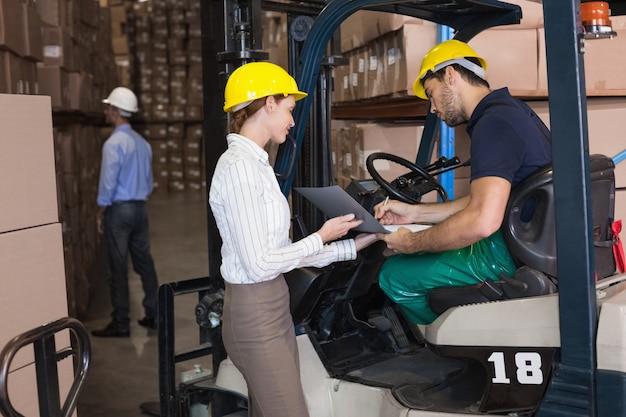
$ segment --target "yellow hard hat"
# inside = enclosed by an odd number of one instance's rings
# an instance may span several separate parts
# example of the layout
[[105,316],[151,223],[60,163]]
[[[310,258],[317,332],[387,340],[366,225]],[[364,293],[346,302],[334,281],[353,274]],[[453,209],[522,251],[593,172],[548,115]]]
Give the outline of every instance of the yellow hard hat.
[[[442,42],[431,49],[425,56],[421,64],[419,75],[414,82],[413,89],[415,95],[423,99],[428,99],[422,81],[426,75],[431,72],[435,72],[442,68],[455,63],[464,67],[484,79],[484,72],[487,67],[485,59],[481,57],[467,44],[458,40],[453,39]],[[480,66],[466,59],[464,58],[475,58],[480,62]]]
[[272,95],[281,94],[285,96],[293,95],[296,101],[306,97],[307,93],[299,91],[296,81],[281,67],[275,64],[267,62],[252,62],[238,67],[230,76],[226,84],[224,94],[225,102],[223,108],[225,112],[233,112],[245,107],[249,103],[254,100]]

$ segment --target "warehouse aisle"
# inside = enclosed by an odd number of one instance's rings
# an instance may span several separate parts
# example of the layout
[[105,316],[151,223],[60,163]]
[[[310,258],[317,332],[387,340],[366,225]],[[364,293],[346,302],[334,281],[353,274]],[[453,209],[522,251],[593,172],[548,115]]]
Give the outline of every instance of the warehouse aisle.
[[[140,409],[140,403],[159,402],[157,330],[149,330],[139,326],[136,321],[143,316],[141,301],[143,294],[139,277],[129,267],[129,275],[131,299],[131,338],[98,338],[90,335],[92,354],[91,366],[86,386],[78,402],[78,417],[128,417],[147,416]],[[152,253],[160,283],[179,281],[208,275],[208,258],[206,224],[206,201],[204,193],[154,195],[150,198],[149,207]],[[91,303],[82,321],[89,331],[103,327],[110,321],[110,308],[105,261],[101,255],[90,279],[91,287]],[[198,340],[198,334],[194,311],[197,299],[192,295],[183,295],[175,298],[176,336],[176,350],[194,346]],[[193,363],[181,363],[177,368],[177,372],[193,369]],[[210,357],[200,365],[210,368]]]

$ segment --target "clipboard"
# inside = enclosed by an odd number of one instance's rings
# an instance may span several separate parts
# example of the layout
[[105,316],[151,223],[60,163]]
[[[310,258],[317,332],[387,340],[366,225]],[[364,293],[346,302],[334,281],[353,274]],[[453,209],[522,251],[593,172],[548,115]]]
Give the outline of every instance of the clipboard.
[[353,230],[366,233],[391,233],[396,231],[401,227],[407,228],[412,232],[416,232],[424,230],[432,226],[428,224],[383,225],[376,219],[350,195],[343,189],[337,185],[325,187],[295,187],[294,189],[317,207],[330,218],[352,213],[355,215],[356,220],[365,220],[362,224]]
[[325,187],[299,187],[293,188],[299,193],[312,203],[330,218],[353,213],[356,219],[365,221],[361,225],[355,228],[356,231],[368,233],[391,233],[387,229],[351,196],[347,192],[337,185]]

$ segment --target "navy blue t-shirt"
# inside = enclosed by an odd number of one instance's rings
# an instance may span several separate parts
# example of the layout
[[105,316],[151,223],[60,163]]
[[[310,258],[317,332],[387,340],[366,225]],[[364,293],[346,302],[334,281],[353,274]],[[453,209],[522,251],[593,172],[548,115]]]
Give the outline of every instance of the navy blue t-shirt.
[[471,116],[466,129],[471,139],[470,155],[471,159],[471,180],[489,176],[501,177],[509,181],[514,187],[531,174],[552,161],[550,138],[550,132],[542,121],[525,103],[512,97],[506,87],[495,91],[487,95],[477,106]]

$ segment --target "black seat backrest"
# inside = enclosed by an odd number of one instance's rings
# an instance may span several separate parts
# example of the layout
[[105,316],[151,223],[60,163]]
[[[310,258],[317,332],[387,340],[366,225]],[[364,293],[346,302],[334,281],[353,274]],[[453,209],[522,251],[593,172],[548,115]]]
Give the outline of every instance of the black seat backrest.
[[[504,299],[549,294],[556,290],[553,283],[557,278],[556,239],[553,181],[552,166],[546,166],[527,178],[511,192],[501,230],[507,246],[518,267],[514,279],[529,285],[520,292],[517,285],[511,286],[510,280],[459,287],[445,287],[433,289],[429,293],[429,305],[435,313],[440,314],[452,307],[467,304]],[[612,275],[616,270],[615,260],[613,256],[611,226],[614,219],[615,191],[614,164],[613,160],[603,155],[590,155],[590,170],[593,228],[595,249],[594,254],[596,271],[599,279]]]
[[[503,237],[511,254],[518,266],[525,265],[543,272],[552,277],[557,277],[555,218],[553,180],[553,173],[551,165],[541,169],[526,179],[512,191],[506,210],[502,228]],[[590,171],[592,202],[592,211],[595,239],[598,243],[610,240],[610,229],[614,214],[615,185],[614,174],[614,162],[605,155],[590,155]],[[595,251],[596,267],[599,277],[608,276],[616,270],[610,247],[604,251],[605,245],[598,244]]]
[[554,277],[556,276],[556,250],[554,208],[553,171],[551,165],[541,169],[533,174],[512,190],[506,210],[501,230],[508,249],[518,266],[527,265]]

